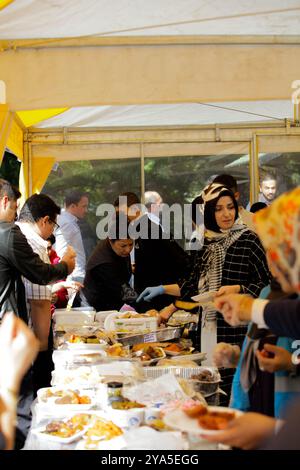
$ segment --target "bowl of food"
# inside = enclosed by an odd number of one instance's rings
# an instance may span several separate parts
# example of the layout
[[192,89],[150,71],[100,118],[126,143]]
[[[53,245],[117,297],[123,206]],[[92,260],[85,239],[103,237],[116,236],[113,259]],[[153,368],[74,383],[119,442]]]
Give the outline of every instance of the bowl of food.
[[195,391],[203,394],[204,396],[212,394],[217,392],[221,379],[220,375],[217,369],[211,368],[203,368],[199,373],[191,375],[190,379],[189,381]]
[[106,408],[106,416],[114,422],[118,426],[121,428],[130,429],[138,427],[144,422],[145,405],[142,404],[135,401],[131,401],[124,398],[123,400],[115,401],[112,402],[111,405]]

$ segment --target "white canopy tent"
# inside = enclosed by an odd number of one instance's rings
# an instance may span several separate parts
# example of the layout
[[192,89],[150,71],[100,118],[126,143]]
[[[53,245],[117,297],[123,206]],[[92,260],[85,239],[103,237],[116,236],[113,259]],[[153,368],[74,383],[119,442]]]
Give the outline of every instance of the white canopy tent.
[[[274,149],[274,141],[282,148],[298,148],[299,130],[293,123],[298,116],[298,108],[291,103],[292,85],[300,76],[300,1],[258,0],[251,1],[223,0],[117,0],[110,2],[103,0],[59,0],[45,2],[41,0],[5,0],[6,6],[0,10],[0,79],[6,83],[7,108],[1,114],[8,113],[11,120],[3,119],[1,139],[17,149],[23,162],[25,190],[27,194],[39,188],[56,160],[87,158],[124,157],[155,155],[192,155],[227,151],[230,143],[242,145],[251,155],[252,196],[257,193],[257,171],[259,146]],[[27,111],[19,114],[28,130],[24,129],[24,152],[17,143],[22,125],[13,114],[18,111]],[[48,119],[39,122],[45,108]]]

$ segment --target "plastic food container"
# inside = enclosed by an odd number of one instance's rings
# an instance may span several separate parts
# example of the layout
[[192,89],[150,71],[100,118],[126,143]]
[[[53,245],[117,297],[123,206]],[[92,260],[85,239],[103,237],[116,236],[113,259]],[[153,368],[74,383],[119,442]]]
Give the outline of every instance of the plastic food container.
[[189,382],[193,387],[194,390],[203,394],[204,396],[213,394],[217,392],[220,384],[221,380],[220,374],[216,368],[208,368],[202,367],[197,374],[193,374],[190,378]]
[[156,317],[148,317],[141,315],[140,317],[126,318],[122,318],[125,312],[121,314],[112,314],[107,317],[104,323],[105,330],[113,330],[122,333],[129,333],[129,334],[155,331],[158,326]]
[[82,311],[76,310],[58,309],[53,313],[53,318],[57,326],[58,325],[88,325],[93,323],[95,318],[95,310],[88,310]]
[[110,310],[106,311],[102,311],[96,312],[95,317],[95,321],[98,322],[100,327],[104,327],[104,323],[107,317],[112,313],[116,314],[119,312],[116,310]]

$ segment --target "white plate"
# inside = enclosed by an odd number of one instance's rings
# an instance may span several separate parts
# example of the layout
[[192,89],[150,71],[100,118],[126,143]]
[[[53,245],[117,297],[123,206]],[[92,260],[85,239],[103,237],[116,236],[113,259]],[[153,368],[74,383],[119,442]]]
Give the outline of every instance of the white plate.
[[204,304],[215,301],[214,300],[214,299],[216,292],[214,291],[209,291],[211,292],[206,292],[202,294],[201,294],[191,297],[191,299],[201,304]]
[[183,354],[183,352],[184,350],[179,351],[175,351],[167,350],[165,347],[164,350],[167,356],[183,356],[188,355],[190,356],[192,352],[195,348],[191,347],[185,350],[187,354]]
[[[163,419],[166,424],[167,425],[175,429],[192,434],[203,435],[217,435],[223,432],[223,430],[215,430],[205,429],[200,426],[197,418],[191,418],[187,416],[185,412],[180,409],[176,409],[165,415]],[[234,410],[230,408],[213,406],[207,408],[211,411],[215,411],[230,412],[235,411],[236,417],[237,417],[243,414],[240,410]]]
[[174,355],[169,359],[180,360],[184,360],[186,359],[196,361],[202,360],[201,361],[206,359],[206,353],[195,353],[193,354],[184,354]]

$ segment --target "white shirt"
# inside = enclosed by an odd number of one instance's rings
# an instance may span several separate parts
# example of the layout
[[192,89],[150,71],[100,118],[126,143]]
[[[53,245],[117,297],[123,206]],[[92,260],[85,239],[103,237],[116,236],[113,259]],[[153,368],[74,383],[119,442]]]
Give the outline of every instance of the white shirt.
[[269,301],[270,300],[262,299],[255,299],[252,305],[251,314],[251,321],[257,324],[258,328],[268,328],[264,320],[264,311],[265,307]]
[[59,228],[56,230],[55,235],[56,238],[55,249],[59,257],[62,258],[66,250],[68,245],[72,246],[76,253],[76,260],[75,269],[69,277],[73,279],[78,278],[84,278],[86,269],[86,257],[85,253],[80,229],[78,223],[77,224],[78,219],[73,215],[66,210],[63,210],[61,214],[58,216],[58,220]]
[[[48,257],[47,248],[48,242],[39,236],[37,232],[34,229],[31,224],[23,222],[17,222],[17,224],[35,253],[38,255],[43,262],[50,264],[49,255]],[[52,289],[51,285],[43,285],[35,284],[23,277],[23,281],[25,288],[26,295],[26,299],[43,300],[51,300]]]

